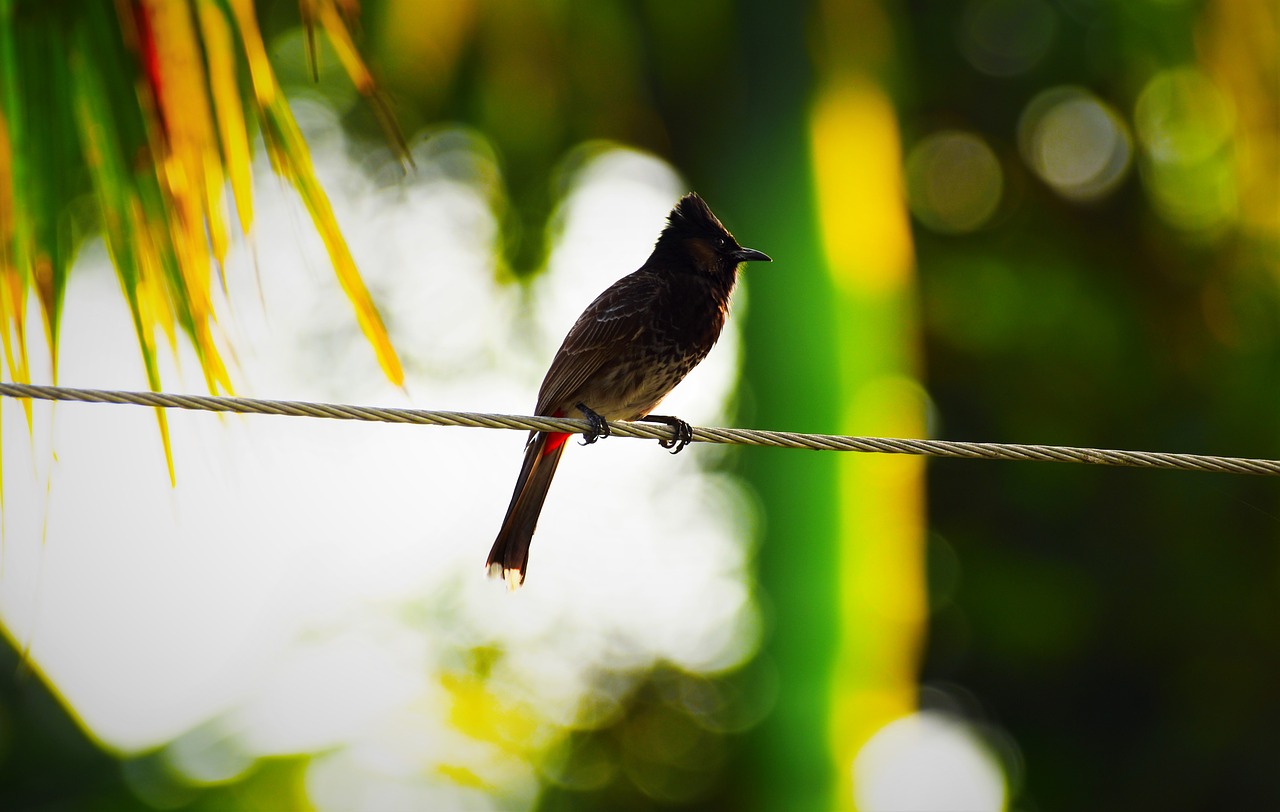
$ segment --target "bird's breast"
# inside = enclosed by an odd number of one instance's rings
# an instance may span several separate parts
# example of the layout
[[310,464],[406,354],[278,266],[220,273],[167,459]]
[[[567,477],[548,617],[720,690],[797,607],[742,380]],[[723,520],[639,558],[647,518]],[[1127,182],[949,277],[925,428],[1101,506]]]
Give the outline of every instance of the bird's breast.
[[601,371],[593,385],[595,404],[588,403],[593,410],[610,419],[635,419],[649,414],[692,369],[705,358],[718,339],[727,316],[727,301],[712,295],[702,285],[691,290],[669,289],[670,298],[652,310],[646,328],[641,330],[618,362]]

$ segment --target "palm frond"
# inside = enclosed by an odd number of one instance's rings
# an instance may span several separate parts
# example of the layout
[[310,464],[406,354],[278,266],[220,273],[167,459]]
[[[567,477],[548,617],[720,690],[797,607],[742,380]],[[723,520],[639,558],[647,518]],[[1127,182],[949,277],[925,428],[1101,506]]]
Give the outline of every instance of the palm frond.
[[[29,0],[0,0],[0,344],[7,373],[20,382],[30,381],[26,302],[33,291],[40,305],[56,382],[60,323],[67,278],[83,226],[71,215],[78,200],[87,199],[104,237],[132,317],[149,386],[161,388],[156,354],[162,337],[172,349],[183,336],[195,350],[209,391],[232,391],[231,378],[215,328],[217,317],[212,289],[215,267],[221,279],[233,232],[249,233],[253,222],[249,112],[259,123],[273,167],[295,187],[319,232],[343,288],[386,376],[398,386],[404,380],[401,365],[313,168],[307,146],[270,66],[251,0],[120,0],[114,3],[50,4]],[[359,56],[346,22],[357,14],[357,3],[301,0],[303,19],[319,22],[358,89],[369,98],[404,160],[408,153],[366,64]]]

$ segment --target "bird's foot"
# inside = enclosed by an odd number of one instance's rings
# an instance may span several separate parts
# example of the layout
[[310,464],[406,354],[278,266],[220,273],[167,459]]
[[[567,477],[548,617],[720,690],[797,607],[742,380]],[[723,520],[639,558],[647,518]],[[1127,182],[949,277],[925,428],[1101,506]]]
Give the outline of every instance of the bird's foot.
[[674,428],[674,437],[670,439],[660,439],[659,443],[662,448],[671,449],[672,454],[678,453],[693,440],[692,428],[689,423],[676,417],[659,415],[650,415],[640,419],[644,422],[650,422],[663,424]]
[[611,432],[607,421],[600,415],[589,408],[585,404],[579,403],[576,407],[583,415],[589,425],[589,430],[584,435],[582,445],[589,445],[601,438],[610,436]]

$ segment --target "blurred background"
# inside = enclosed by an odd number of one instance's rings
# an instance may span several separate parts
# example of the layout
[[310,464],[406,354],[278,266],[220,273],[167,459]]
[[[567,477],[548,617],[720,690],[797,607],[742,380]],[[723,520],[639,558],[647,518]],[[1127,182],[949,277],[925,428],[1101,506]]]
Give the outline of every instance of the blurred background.
[[[775,259],[745,270],[726,337],[663,407],[695,423],[816,432],[1056,444],[1280,458],[1280,46],[1275,5],[1224,0],[1088,0],[592,2],[169,0],[84,4],[0,0],[0,311],[6,379],[526,414],[549,359],[575,316],[601,289],[642,263],[677,197],[698,190],[741,241]],[[466,809],[1253,810],[1280,807],[1280,491],[1271,479],[1032,463],[954,461],[694,446],[673,459],[653,444],[617,439],[568,453],[541,520],[526,587],[511,595],[481,571],[520,461],[522,433],[3,402],[3,542],[0,548],[0,809]]]

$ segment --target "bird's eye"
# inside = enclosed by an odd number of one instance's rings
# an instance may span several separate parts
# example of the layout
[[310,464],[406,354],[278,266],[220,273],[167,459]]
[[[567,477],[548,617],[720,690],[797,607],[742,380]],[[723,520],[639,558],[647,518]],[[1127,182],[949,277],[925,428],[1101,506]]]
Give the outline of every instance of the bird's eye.
[[727,239],[724,237],[719,237],[717,240],[718,247],[723,249],[723,248],[727,247]]

